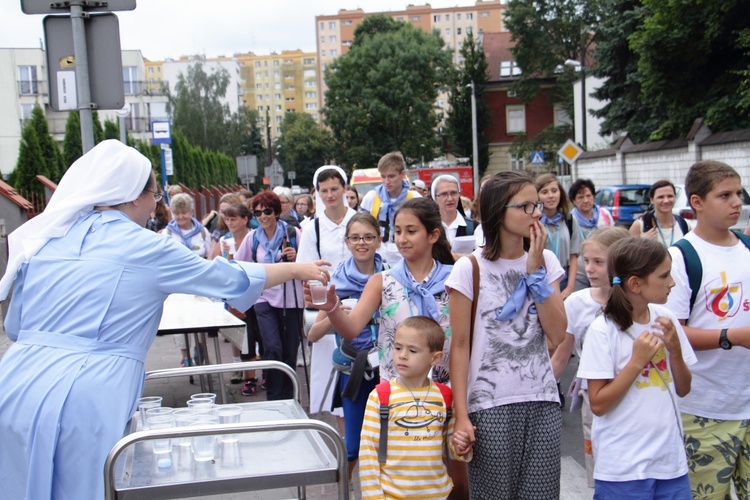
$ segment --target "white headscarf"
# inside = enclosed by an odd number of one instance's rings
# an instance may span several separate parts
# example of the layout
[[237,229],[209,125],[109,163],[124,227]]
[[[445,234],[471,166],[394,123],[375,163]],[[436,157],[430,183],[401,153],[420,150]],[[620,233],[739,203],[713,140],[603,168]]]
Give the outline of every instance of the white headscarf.
[[[443,174],[433,179],[431,186],[431,191],[432,199],[436,201],[436,190],[439,183],[444,182],[450,182],[456,185],[458,191],[460,196],[460,186],[459,182],[457,178],[451,175],[447,174]],[[459,202],[460,205],[460,199]]]
[[[348,180],[347,175],[341,167],[333,165],[328,165],[318,168],[316,171],[313,178],[313,185],[316,190],[315,202],[316,206],[316,214],[322,214],[326,207],[324,202],[318,194],[317,191],[317,179],[319,174],[324,171],[330,169],[336,170],[342,177],[344,182],[344,187],[346,187]],[[346,202],[346,191],[345,188],[342,195],[344,204],[348,207],[348,205]]]
[[4,300],[8,295],[20,267],[34,255],[51,239],[62,237],[79,218],[92,210],[96,206],[113,206],[135,200],[141,195],[151,172],[151,165],[149,160],[135,149],[127,146],[116,140],[107,140],[100,143],[71,165],[63,177],[44,211],[15,230],[8,237],[9,257],[4,276],[0,280],[0,300]]

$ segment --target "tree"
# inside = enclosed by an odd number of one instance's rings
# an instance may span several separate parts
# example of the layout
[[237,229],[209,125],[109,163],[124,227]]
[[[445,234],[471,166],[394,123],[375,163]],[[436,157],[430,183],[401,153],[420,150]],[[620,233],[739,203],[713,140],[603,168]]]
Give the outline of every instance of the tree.
[[68,116],[63,144],[63,174],[69,167],[73,163],[82,156],[82,143],[79,112],[74,111],[68,113]]
[[332,157],[333,138],[328,130],[318,125],[308,113],[286,113],[281,126],[281,136],[276,142],[280,162],[284,167],[286,171],[294,171],[296,175],[295,184],[311,187],[315,170],[326,163],[326,160]]
[[484,94],[484,88],[488,78],[488,67],[484,51],[477,43],[470,31],[465,38],[460,52],[463,58],[463,62],[454,74],[449,101],[451,109],[446,121],[448,136],[455,155],[467,157],[473,156],[473,143],[471,101],[471,83],[474,82],[476,105],[479,163],[478,163],[480,175],[486,170],[489,162],[489,141],[485,132],[490,122],[490,112]]
[[40,145],[36,130],[31,122],[27,122],[23,129],[22,134],[17,163],[15,169],[11,172],[9,180],[10,184],[17,190],[35,191],[43,194],[43,185],[36,180],[36,175],[49,175],[45,168],[47,163]]
[[541,90],[542,78],[554,75],[558,75],[558,89],[552,95],[554,99],[564,102],[569,115],[573,115],[571,83],[576,77],[572,69],[564,65],[566,60],[582,61],[589,52],[596,38],[595,30],[602,18],[602,0],[510,0],[505,11],[505,26],[512,34],[512,39],[515,43],[512,50],[515,60],[522,72],[513,89],[526,102],[531,101]]
[[440,87],[448,83],[446,75],[451,64],[450,54],[443,49],[443,41],[437,33],[428,34],[408,24],[380,15],[367,17],[356,29],[354,41],[349,52],[329,65],[325,73],[327,86],[325,117],[335,139],[336,160],[343,165],[369,167],[375,165],[380,156],[388,151],[401,150],[406,156],[419,157],[423,144],[436,144],[435,129],[438,122],[434,104]]
[[119,139],[119,127],[118,123],[108,119],[106,119],[104,123],[104,129],[103,133],[104,139]]
[[230,115],[228,106],[220,101],[225,96],[229,81],[229,72],[223,68],[215,70],[209,75],[203,70],[203,65],[200,61],[189,67],[186,74],[181,73],[175,86],[175,95],[171,102],[173,109],[173,128],[185,134],[189,144],[219,151],[225,150],[227,145],[226,125]]
[[35,129],[40,148],[41,148],[43,161],[45,165],[40,170],[45,172],[44,175],[54,182],[58,182],[63,172],[62,158],[59,147],[49,132],[48,124],[41,107],[37,104],[32,111],[30,125]]
[[94,137],[94,144],[97,144],[104,140],[104,131],[101,123],[99,119],[98,113],[96,110],[92,110],[92,122]]
[[238,156],[255,155],[258,157],[259,164],[265,164],[260,161],[265,157],[265,151],[264,140],[258,126],[258,112],[245,106],[240,106],[237,112],[232,115],[228,125],[228,137],[227,154],[234,157]]

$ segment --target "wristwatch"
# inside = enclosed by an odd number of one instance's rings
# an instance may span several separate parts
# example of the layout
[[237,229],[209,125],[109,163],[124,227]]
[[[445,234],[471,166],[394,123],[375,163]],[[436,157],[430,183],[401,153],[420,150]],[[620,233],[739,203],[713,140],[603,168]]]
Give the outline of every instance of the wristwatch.
[[719,347],[724,350],[728,350],[732,348],[732,343],[728,340],[727,335],[728,329],[722,329],[720,333],[719,343]]

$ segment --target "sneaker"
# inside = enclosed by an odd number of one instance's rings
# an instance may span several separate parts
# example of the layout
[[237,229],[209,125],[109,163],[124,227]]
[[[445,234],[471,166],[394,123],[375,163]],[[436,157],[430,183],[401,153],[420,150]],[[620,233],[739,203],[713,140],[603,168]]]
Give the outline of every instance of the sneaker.
[[231,373],[230,379],[230,383],[235,384],[237,384],[243,381],[244,377],[244,373],[241,371],[235,371]]
[[261,389],[266,390],[266,381],[264,378],[261,383]]
[[248,379],[245,384],[241,392],[243,396],[251,396],[255,394],[256,390],[256,379]]

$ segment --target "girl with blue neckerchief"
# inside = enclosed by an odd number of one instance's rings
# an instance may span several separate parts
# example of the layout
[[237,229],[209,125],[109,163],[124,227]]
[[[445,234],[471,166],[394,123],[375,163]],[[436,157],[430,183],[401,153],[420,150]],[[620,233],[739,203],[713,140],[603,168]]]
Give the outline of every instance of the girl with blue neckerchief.
[[[358,459],[361,430],[368,396],[380,380],[378,366],[370,367],[366,356],[377,344],[379,325],[377,312],[356,337],[343,337],[337,334],[336,338],[338,346],[332,357],[338,374],[337,394],[341,397],[334,397],[334,406],[339,399],[344,412],[344,425],[350,478]],[[377,252],[381,242],[378,222],[370,213],[360,212],[352,217],[347,224],[345,240],[352,256],[340,263],[332,274],[331,280],[339,299],[360,299],[364,288],[374,275],[383,271],[383,259]],[[308,341],[316,342],[330,330],[331,324],[322,310],[308,334]]]
[[537,176],[535,183],[539,198],[544,204],[540,221],[544,226],[547,236],[546,248],[552,251],[558,259],[566,273],[560,284],[561,294],[563,299],[567,298],[575,289],[575,277],[578,267],[578,257],[583,239],[577,219],[570,215],[568,200],[564,190],[555,174],[548,173]]

